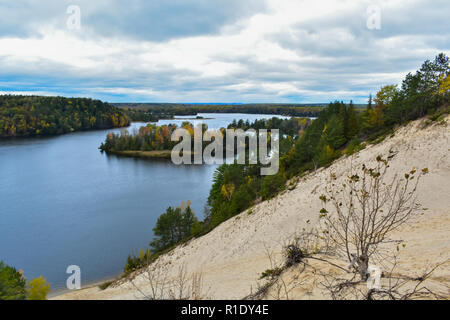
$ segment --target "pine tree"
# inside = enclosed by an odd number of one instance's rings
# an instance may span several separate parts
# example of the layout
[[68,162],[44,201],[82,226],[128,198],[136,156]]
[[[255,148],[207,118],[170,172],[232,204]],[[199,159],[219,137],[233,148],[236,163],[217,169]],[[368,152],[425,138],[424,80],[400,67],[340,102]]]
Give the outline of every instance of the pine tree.
[[369,94],[369,98],[367,108],[367,110],[372,110],[372,96],[373,95]]
[[344,132],[344,136],[347,137],[348,129],[348,115],[347,108],[345,104],[341,102],[340,104],[339,111],[339,118],[342,124],[343,132]]
[[0,261],[0,300],[25,300],[26,289],[25,288],[26,282],[21,272],[17,271],[16,269],[7,265]]
[[342,121],[340,121],[339,116],[333,115],[328,122],[324,130],[323,135],[327,145],[328,145],[335,150],[338,149],[346,143],[346,139],[344,133],[344,129]]
[[354,105],[352,101],[350,101],[350,102],[347,113],[348,113],[348,126],[346,138],[349,140],[356,135],[359,131],[358,117],[355,110]]

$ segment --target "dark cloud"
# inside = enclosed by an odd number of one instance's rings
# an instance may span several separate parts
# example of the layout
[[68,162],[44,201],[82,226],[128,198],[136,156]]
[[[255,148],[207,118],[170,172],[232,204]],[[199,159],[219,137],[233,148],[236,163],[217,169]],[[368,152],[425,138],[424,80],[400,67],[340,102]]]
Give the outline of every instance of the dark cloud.
[[81,13],[81,23],[86,32],[93,36],[108,37],[120,37],[156,41],[164,41],[174,38],[216,33],[225,25],[232,24],[238,20],[265,10],[264,2],[257,0],[131,0],[124,1],[116,0],[77,1],[69,0],[56,1],[44,0],[37,1],[30,0],[26,1],[5,1],[0,3],[0,11],[2,15],[0,22],[0,36],[16,36],[25,37],[38,35],[39,27],[49,24],[61,29],[65,29],[68,16],[67,9],[69,5],[79,5]]

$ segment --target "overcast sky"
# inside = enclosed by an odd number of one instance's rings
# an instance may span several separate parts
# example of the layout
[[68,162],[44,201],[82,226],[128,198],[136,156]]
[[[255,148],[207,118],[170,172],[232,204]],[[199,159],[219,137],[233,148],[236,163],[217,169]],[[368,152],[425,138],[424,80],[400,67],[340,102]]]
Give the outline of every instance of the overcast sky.
[[[300,103],[327,102],[335,99],[365,103],[369,93],[375,93],[382,85],[400,83],[406,73],[417,69],[425,59],[431,59],[440,52],[450,55],[450,0],[326,1],[276,0],[72,0],[0,0],[0,92],[92,97],[112,102],[271,102]],[[66,13],[70,4],[80,7],[80,29],[75,28],[77,19],[73,12]]]

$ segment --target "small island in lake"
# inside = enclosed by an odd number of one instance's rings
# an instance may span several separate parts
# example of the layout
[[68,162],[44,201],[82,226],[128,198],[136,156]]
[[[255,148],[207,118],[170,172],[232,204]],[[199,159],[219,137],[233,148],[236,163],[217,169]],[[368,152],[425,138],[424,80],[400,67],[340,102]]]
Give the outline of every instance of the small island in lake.
[[[108,133],[104,142],[100,145],[99,149],[103,152],[110,154],[141,158],[160,158],[171,159],[171,151],[178,142],[171,140],[172,135],[176,129],[183,128],[193,137],[194,135],[194,125],[188,121],[184,121],[179,128],[176,124],[160,125],[150,123],[145,126],[141,126],[136,132],[132,133],[125,131],[118,133]],[[245,130],[252,129],[264,129],[269,130],[274,129],[278,129],[280,134],[280,147],[282,151],[287,151],[290,147],[296,137],[311,124],[311,119],[307,118],[299,118],[281,119],[273,116],[273,118],[256,120],[252,122],[240,120],[238,121],[234,120],[228,127],[228,129],[241,129]],[[226,139],[225,128],[221,128],[213,131],[220,131],[225,142]],[[208,129],[207,125],[203,124],[202,129],[203,135]],[[204,142],[202,146],[204,150],[207,144]],[[226,145],[224,141],[224,155]],[[247,141],[245,148],[249,147]]]

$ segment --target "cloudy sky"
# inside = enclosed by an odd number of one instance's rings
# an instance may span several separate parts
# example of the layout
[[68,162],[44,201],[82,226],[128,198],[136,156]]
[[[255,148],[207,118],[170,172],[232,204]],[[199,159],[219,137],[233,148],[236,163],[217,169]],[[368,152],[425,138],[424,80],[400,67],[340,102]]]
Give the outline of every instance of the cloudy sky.
[[[13,93],[95,97],[112,102],[271,102],[300,103],[327,102],[335,99],[365,102],[369,93],[374,93],[384,84],[399,83],[407,72],[416,70],[425,59],[431,59],[440,52],[450,53],[450,0],[375,0],[371,1],[339,0],[137,0],[70,0],[0,0],[0,93]],[[80,9],[80,25],[77,29],[77,12],[69,10],[73,4]]]

